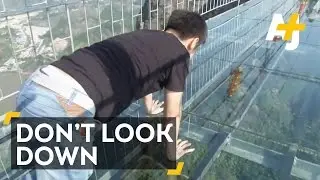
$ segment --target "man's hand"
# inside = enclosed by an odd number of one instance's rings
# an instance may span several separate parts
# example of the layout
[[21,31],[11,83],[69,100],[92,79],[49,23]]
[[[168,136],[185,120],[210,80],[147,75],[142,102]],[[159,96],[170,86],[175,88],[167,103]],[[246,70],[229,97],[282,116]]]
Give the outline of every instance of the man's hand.
[[150,114],[155,115],[163,112],[164,108],[161,106],[165,103],[163,101],[159,103],[159,101],[157,100],[152,100],[152,102],[151,107],[147,107],[147,113]]
[[181,141],[181,139],[178,139],[177,142],[176,156],[176,160],[180,159],[180,158],[186,154],[193,152],[196,149],[192,148],[188,148],[191,146],[191,142],[190,144],[186,139],[185,141]]
[[174,143],[168,143],[167,146],[167,158],[171,161],[176,161],[178,160],[185,155],[194,151],[195,150],[194,148],[190,148],[191,144],[187,140],[183,141],[180,139],[179,139]]
[[165,103],[164,102],[160,102],[160,104],[158,100],[153,100],[152,94],[150,94],[146,95],[143,99],[144,99],[144,102],[146,109],[147,114],[155,115],[160,113],[163,112],[164,108],[161,106]]

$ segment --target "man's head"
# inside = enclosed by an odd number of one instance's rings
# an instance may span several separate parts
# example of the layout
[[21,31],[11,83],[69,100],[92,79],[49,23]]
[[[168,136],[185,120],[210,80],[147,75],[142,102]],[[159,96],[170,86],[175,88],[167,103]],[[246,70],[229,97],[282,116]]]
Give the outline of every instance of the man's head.
[[207,26],[205,21],[200,15],[200,14],[194,12],[183,10],[174,10],[171,15],[166,26],[165,31],[175,34],[186,48],[190,54],[191,57],[196,51],[198,47],[202,44],[204,44],[207,38],[208,31]]

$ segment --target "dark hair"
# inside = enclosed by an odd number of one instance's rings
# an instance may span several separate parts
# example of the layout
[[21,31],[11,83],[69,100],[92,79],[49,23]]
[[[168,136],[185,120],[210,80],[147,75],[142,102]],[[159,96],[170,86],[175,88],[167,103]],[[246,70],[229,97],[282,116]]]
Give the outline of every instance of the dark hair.
[[175,30],[178,34],[178,35],[181,40],[184,40],[188,38],[197,37],[199,38],[199,45],[204,44],[207,38],[208,28],[207,30],[207,25],[204,19],[198,13],[185,10],[174,10],[169,18],[167,25],[165,29],[166,30],[171,29]]

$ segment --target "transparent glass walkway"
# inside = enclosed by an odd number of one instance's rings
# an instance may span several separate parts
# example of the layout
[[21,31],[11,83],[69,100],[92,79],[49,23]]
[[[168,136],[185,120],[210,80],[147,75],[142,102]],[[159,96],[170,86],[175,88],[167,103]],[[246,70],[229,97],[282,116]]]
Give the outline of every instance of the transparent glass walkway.
[[[184,99],[184,119],[182,125],[182,137],[191,141],[196,151],[182,159],[185,163],[182,175],[176,179],[233,180],[260,180],[277,179],[282,180],[293,179],[320,180],[320,110],[320,58],[320,19],[309,22],[306,14],[302,14],[301,21],[307,24],[306,31],[300,33],[300,45],[295,51],[286,51],[284,42],[267,42],[265,38],[273,13],[282,13],[287,20],[290,14],[299,10],[300,2],[295,0],[252,0],[248,2],[222,0],[220,1],[209,1],[209,6],[202,6],[206,2],[176,1],[178,7],[196,10],[205,15],[218,8],[234,3],[237,7],[207,20],[210,29],[208,43],[203,46],[192,62],[191,72],[188,78]],[[97,4],[85,2],[84,9],[74,10],[83,5],[76,3],[69,5],[63,1],[60,6],[44,10],[40,5],[33,6],[17,17],[13,11],[4,13],[3,24],[0,23],[0,37],[7,40],[7,44],[21,42],[30,42],[31,46],[24,44],[19,46],[12,45],[13,49],[0,43],[0,50],[7,51],[4,47],[12,51],[14,56],[0,56],[0,91],[0,115],[14,107],[15,93],[31,69],[56,59],[64,53],[68,53],[79,47],[106,37],[131,30],[135,27],[133,18],[139,15],[143,3],[132,1],[125,6],[126,2],[121,5],[123,14],[113,15],[119,5],[119,1],[97,1]],[[123,171],[113,170],[109,171],[97,170],[90,179],[165,179],[166,170],[152,171]],[[0,138],[0,179],[17,178],[22,172],[10,170],[10,142],[7,135],[11,127],[2,127]],[[144,116],[143,107],[139,101],[133,103],[121,116]],[[36,24],[26,24],[24,32],[30,31],[31,36],[19,34],[14,20],[24,18]],[[228,92],[235,70],[240,67],[242,71],[237,76],[240,84],[230,98]],[[97,8],[97,15],[112,10],[110,19],[90,18],[96,16],[89,10],[88,6]],[[149,18],[150,28],[160,28],[159,14]],[[57,25],[54,14],[63,14],[61,22],[66,28],[56,32]],[[85,12],[85,23],[76,25],[73,19],[80,14]],[[31,16],[34,8],[42,9],[41,13],[46,19]],[[161,12],[161,6],[150,3],[151,12]],[[36,27],[48,28],[46,35],[38,36],[40,32]],[[25,63],[20,60],[22,52],[30,52],[32,56],[24,56],[23,60],[33,63]],[[77,30],[83,24],[84,34],[77,36]],[[4,85],[4,79],[12,79],[12,85]],[[54,47],[50,50],[44,51],[49,46]],[[48,45],[42,47],[41,42]]]

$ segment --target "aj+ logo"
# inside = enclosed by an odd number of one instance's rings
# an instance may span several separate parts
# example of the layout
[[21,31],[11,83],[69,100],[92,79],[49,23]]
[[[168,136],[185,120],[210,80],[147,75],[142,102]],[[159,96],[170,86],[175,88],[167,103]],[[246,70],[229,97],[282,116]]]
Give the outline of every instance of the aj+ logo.
[[305,30],[306,26],[305,24],[299,24],[299,13],[295,13],[291,15],[291,16],[288,23],[286,25],[281,14],[274,14],[269,30],[267,35],[266,40],[272,41],[276,36],[281,36],[283,40],[287,41],[291,40],[291,43],[287,43],[286,47],[286,50],[294,50],[298,47],[299,43],[299,31],[301,31]]

